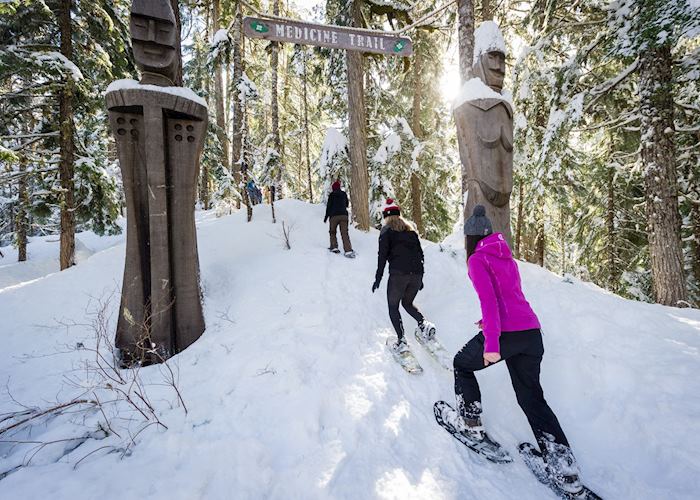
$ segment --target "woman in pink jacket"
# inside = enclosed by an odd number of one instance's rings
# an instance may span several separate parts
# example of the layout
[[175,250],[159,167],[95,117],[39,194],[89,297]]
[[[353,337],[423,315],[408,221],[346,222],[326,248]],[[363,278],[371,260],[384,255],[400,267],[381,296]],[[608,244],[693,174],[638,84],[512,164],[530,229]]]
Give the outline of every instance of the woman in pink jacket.
[[484,206],[477,205],[464,227],[467,245],[467,259],[468,273],[480,302],[482,318],[478,323],[482,331],[468,342],[454,358],[455,389],[458,409],[453,421],[461,432],[475,441],[489,440],[484,431],[481,421],[481,394],[474,372],[505,360],[519,404],[526,416],[553,478],[561,489],[574,493],[582,488],[578,478],[578,469],[567,439],[554,413],[545,400],[539,378],[541,363],[544,351],[539,320],[523,294],[518,267],[502,234],[493,232],[490,220],[486,216]]

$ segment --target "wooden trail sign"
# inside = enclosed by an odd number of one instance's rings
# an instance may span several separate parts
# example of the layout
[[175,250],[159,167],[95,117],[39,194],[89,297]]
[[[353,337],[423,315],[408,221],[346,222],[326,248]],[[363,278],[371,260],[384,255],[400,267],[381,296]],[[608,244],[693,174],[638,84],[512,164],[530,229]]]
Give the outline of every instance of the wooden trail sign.
[[393,35],[386,32],[289,20],[268,19],[246,16],[243,21],[245,35],[252,38],[266,39],[271,41],[310,45],[380,54],[406,57],[412,55],[412,42],[410,38]]

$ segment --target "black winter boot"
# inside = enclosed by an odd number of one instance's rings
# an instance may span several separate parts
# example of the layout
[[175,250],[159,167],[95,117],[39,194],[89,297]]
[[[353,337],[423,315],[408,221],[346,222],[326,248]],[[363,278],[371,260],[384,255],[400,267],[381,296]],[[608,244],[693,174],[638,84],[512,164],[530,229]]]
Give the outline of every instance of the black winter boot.
[[557,487],[566,492],[571,494],[575,494],[581,491],[583,487],[579,478],[580,471],[576,460],[570,447],[554,442],[552,438],[539,440],[550,477]]

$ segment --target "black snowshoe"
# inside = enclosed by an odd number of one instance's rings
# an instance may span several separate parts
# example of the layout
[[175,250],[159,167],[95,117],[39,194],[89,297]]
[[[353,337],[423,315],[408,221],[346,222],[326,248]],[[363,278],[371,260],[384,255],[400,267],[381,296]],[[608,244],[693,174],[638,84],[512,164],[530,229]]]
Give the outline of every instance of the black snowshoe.
[[602,500],[602,498],[585,486],[581,484],[578,475],[564,476],[553,473],[545,461],[540,451],[535,446],[530,443],[522,443],[518,446],[520,454],[528,467],[542,484],[547,486],[563,500]]
[[471,450],[482,456],[488,460],[495,463],[511,463],[512,459],[506,450],[497,442],[492,439],[483,431],[480,439],[474,437],[468,432],[457,428],[455,421],[459,416],[458,412],[445,401],[439,401],[434,404],[434,412],[436,420],[443,428],[459,441]]

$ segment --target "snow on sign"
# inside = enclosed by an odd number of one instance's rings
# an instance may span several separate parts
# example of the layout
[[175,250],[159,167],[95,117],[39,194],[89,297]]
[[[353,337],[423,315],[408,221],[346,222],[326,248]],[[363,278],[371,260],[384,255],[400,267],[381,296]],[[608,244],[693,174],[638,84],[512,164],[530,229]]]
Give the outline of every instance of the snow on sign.
[[292,20],[268,19],[246,16],[244,20],[244,32],[246,36],[274,41],[319,46],[406,57],[412,55],[412,42],[410,38],[393,35],[386,32],[330,25],[301,22]]

